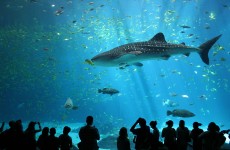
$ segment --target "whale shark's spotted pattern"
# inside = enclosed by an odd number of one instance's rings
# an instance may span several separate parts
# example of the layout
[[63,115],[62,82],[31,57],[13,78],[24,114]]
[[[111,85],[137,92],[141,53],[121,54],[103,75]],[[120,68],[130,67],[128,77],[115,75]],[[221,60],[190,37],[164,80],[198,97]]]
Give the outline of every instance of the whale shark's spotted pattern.
[[166,60],[170,57],[174,55],[183,54],[187,56],[192,52],[197,52],[200,56],[203,62],[208,65],[209,63],[208,53],[210,49],[213,45],[221,36],[221,35],[215,37],[199,46],[198,48],[194,47],[186,46],[184,43],[178,44],[167,43],[163,34],[164,33],[157,33],[151,40],[143,42],[139,42],[131,43],[119,46],[113,49],[99,54],[95,56],[90,60],[87,59],[86,62],[92,65],[106,66],[110,67],[117,66],[119,67],[125,65],[132,65],[137,63],[137,62],[154,59],[161,59]]

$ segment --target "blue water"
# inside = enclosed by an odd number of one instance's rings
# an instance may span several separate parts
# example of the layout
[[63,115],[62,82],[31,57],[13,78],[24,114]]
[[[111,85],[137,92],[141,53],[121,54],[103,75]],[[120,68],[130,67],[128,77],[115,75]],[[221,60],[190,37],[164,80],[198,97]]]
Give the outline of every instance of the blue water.
[[[172,119],[177,127],[180,118],[166,115],[167,110],[180,109],[186,109],[194,113],[194,117],[184,119],[190,128],[194,121],[200,121],[206,127],[210,121],[214,121],[224,129],[230,128],[229,109],[230,86],[230,67],[229,62],[230,56],[229,45],[230,33],[230,23],[229,19],[230,9],[230,0],[186,0],[182,1],[176,0],[163,0],[159,1],[149,0],[99,0],[95,1],[81,0],[39,0],[35,1],[25,0],[1,0],[0,11],[0,65],[0,121],[8,121],[14,119],[21,119],[25,121],[36,120],[50,122],[84,122],[87,115],[93,115],[95,119],[95,125],[105,134],[123,126],[130,128],[138,117],[143,117],[149,122],[157,119],[159,128],[164,127],[167,120]],[[100,53],[120,45],[132,42],[146,41],[152,38],[158,32],[164,33],[166,41],[179,44],[184,41],[187,45],[196,47],[217,35],[223,34],[209,52],[210,65],[205,65],[197,53],[193,53],[188,57],[181,55],[171,57],[167,60],[154,60],[141,62],[145,65],[141,67],[132,66],[122,70],[114,67],[91,66],[84,61]],[[112,96],[98,93],[98,89],[107,87],[114,88],[121,92]],[[65,102],[69,96],[78,107],[78,110],[66,110],[64,106]],[[177,107],[170,107],[163,105],[166,100],[175,102]],[[183,24],[192,28],[182,28]],[[62,12],[59,16],[57,11]]]

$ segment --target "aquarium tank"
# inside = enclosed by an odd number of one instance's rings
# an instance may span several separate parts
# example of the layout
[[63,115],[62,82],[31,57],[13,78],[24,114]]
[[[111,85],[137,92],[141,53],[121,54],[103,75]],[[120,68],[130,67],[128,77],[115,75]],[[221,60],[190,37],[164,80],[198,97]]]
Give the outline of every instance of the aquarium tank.
[[[129,130],[139,117],[146,119],[148,126],[150,121],[156,120],[160,131],[166,126],[165,122],[171,119],[174,123],[174,128],[177,128],[180,120],[185,120],[186,125],[191,131],[193,122],[197,121],[202,123],[201,129],[207,130],[208,123],[213,121],[223,130],[230,128],[230,100],[230,50],[230,23],[229,19],[230,9],[230,0],[224,0],[100,0],[0,0],[0,111],[0,122],[6,122],[6,128],[9,121],[21,119],[26,130],[29,121],[39,121],[42,126],[54,127],[61,130],[56,134],[58,135],[62,132],[62,128],[66,125],[71,127],[71,135],[75,146],[79,141],[78,132],[80,127],[84,125],[86,117],[91,114],[94,118],[94,124],[98,129],[102,139],[110,137],[106,142],[114,142],[121,127],[125,127]],[[111,149],[117,146],[112,144],[99,146],[103,149]],[[133,133],[128,132],[132,144]]]

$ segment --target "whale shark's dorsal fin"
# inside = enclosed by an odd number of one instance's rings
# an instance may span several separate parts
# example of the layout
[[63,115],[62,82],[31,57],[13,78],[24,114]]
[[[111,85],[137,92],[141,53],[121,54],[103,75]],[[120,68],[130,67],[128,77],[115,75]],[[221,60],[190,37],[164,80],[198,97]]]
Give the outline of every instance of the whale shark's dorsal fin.
[[160,42],[163,42],[168,43],[166,41],[163,33],[162,34],[161,32],[157,33],[152,39],[148,40],[153,42],[154,41]]

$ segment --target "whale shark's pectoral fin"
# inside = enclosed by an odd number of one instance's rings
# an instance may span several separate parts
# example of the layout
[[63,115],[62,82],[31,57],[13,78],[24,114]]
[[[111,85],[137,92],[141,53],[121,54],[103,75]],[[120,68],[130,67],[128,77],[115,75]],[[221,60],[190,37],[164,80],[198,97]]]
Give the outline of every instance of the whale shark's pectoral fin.
[[188,57],[190,54],[191,53],[185,53],[184,55]]
[[170,57],[170,55],[163,55],[161,58],[164,60],[168,60]]

